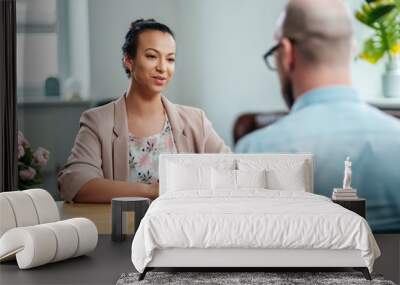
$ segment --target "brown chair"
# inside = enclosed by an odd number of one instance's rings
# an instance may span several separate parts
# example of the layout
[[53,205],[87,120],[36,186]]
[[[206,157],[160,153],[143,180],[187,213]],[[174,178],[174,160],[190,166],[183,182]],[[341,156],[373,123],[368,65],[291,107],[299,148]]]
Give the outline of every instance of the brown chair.
[[253,131],[270,125],[274,123],[279,119],[284,116],[288,114],[288,112],[283,111],[281,112],[276,112],[254,113],[245,113],[240,115],[237,119],[234,124],[233,132],[234,144],[236,144],[240,138]]
[[[289,114],[285,110],[280,112],[273,112],[251,113],[245,113],[240,115],[236,120],[234,124],[233,130],[233,134],[234,144],[236,145],[240,138],[244,136],[249,133],[261,128],[268,126],[274,123],[281,118]],[[399,119],[400,119],[400,108],[385,108],[374,106],[382,111]]]

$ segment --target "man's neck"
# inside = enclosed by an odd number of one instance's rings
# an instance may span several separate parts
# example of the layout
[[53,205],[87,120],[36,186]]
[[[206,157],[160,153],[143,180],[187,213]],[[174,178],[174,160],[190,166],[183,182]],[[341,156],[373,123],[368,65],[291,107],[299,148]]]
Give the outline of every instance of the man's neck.
[[342,69],[320,69],[318,70],[307,70],[301,73],[293,82],[293,87],[294,95],[295,99],[310,91],[314,89],[332,86],[351,86],[352,82],[351,81],[350,71]]

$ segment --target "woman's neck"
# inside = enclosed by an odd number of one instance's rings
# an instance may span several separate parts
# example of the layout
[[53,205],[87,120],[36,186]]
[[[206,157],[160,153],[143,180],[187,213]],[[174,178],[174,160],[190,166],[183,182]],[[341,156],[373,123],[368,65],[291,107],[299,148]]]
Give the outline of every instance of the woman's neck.
[[164,113],[164,108],[161,99],[161,93],[155,94],[149,94],[142,91],[137,88],[134,88],[131,83],[126,93],[126,105],[128,116],[131,115],[143,117],[153,116],[157,114]]

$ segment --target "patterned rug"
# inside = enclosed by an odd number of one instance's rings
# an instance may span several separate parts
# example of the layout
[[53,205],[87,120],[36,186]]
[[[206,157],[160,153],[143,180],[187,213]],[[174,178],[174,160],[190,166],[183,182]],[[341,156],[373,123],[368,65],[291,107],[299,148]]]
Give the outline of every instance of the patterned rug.
[[138,281],[139,273],[132,273],[122,274],[116,284],[118,285],[149,284],[155,284],[160,285],[167,284],[178,285],[191,284],[220,284],[224,285],[241,284],[264,284],[273,285],[282,284],[286,285],[299,284],[325,284],[332,285],[363,284],[396,285],[392,281],[384,280],[382,276],[376,275],[372,275],[373,281],[366,280],[361,272],[148,272],[144,280]]

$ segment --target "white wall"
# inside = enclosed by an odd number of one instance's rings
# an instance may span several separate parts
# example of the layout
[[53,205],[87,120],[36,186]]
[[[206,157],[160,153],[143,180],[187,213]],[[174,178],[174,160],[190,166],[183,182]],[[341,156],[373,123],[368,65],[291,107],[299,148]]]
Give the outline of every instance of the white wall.
[[[263,53],[273,44],[272,39],[275,22],[287,1],[276,1],[254,0],[244,2],[239,0],[122,0],[115,1],[103,0],[89,0],[90,70],[91,99],[101,99],[120,96],[126,88],[128,82],[121,66],[121,47],[130,22],[135,19],[152,17],[170,26],[177,36],[177,59],[175,77],[165,94],[174,102],[199,107],[205,110],[217,131],[227,143],[232,144],[232,128],[234,120],[241,113],[251,111],[281,110],[285,108],[280,92],[277,76],[266,67],[262,59]],[[375,66],[360,61],[353,63],[353,83],[361,93],[368,97],[380,95],[380,76],[382,69],[382,64]],[[355,23],[356,35],[358,39],[364,38],[370,32],[359,23]],[[361,0],[348,0],[353,9],[360,6]]]
[[178,44],[180,48],[178,52],[178,67],[176,75],[179,86],[179,101],[189,105],[193,105],[204,109],[219,134],[223,137],[226,142],[231,143],[233,122],[241,112],[283,109],[285,105],[279,95],[279,86],[276,75],[268,70],[263,60],[262,56],[272,44],[272,35],[276,20],[285,3],[284,1],[276,1],[254,0],[245,5],[239,0],[204,0],[200,1],[181,2],[179,20],[183,22],[180,26]]

